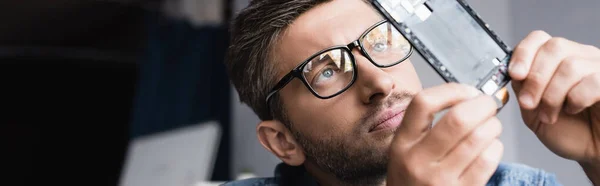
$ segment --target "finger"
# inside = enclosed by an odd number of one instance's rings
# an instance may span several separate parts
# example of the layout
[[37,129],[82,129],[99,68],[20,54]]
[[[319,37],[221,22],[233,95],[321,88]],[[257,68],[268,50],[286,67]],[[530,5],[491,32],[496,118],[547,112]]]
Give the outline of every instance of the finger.
[[488,119],[484,124],[476,129],[451,150],[451,152],[441,160],[440,165],[441,166],[448,169],[453,169],[456,171],[449,171],[452,172],[463,173],[466,168],[487,148],[498,138],[502,130],[502,126],[500,121],[495,117],[491,117],[493,118]]
[[587,60],[579,58],[567,58],[561,62],[559,66],[548,85],[542,96],[539,114],[539,118],[542,123],[555,123],[566,99],[568,92],[585,77],[595,72],[600,66],[596,63],[591,62]]
[[529,71],[531,65],[537,52],[542,45],[552,38],[551,36],[545,32],[541,31],[533,31],[519,43],[515,48],[512,55],[509,67],[509,74],[513,80],[519,81],[525,79]]
[[574,114],[578,113],[591,106],[600,102],[600,85],[600,73],[594,73],[596,74],[589,75],[585,77],[576,85],[570,91],[567,95],[567,99],[565,109],[566,113]]
[[522,86],[522,81],[510,81],[510,83],[513,89],[514,93],[518,93],[521,90]]
[[491,96],[483,95],[476,98],[458,104],[448,111],[423,139],[419,144],[419,148],[423,148],[423,154],[431,156],[430,158],[441,159],[449,153],[460,141],[471,133],[477,128],[495,115],[497,106],[495,101]]
[[489,180],[493,174],[496,170],[501,160],[504,148],[503,144],[498,140],[494,140],[488,148],[480,154],[480,156],[471,163],[469,167],[465,170],[459,178],[461,185],[485,185]]
[[584,54],[586,54],[587,59],[591,60],[596,59],[596,60],[600,58],[600,49],[597,47],[592,45],[580,44],[582,45],[580,50],[579,51]]
[[542,94],[546,88],[552,76],[555,72],[561,62],[569,55],[574,55],[570,50],[579,47],[577,43],[561,38],[552,38],[541,47],[536,56],[530,68],[530,70],[525,80],[523,81],[522,88],[519,93],[518,99],[522,108],[533,109],[537,107],[540,101]]
[[416,95],[411,102],[408,107],[401,125],[399,127],[396,132],[396,136],[404,141],[414,141],[422,136],[423,132],[427,131],[436,113],[444,109],[467,99],[473,98],[481,94],[480,91],[471,86],[453,83],[449,83],[423,90]]

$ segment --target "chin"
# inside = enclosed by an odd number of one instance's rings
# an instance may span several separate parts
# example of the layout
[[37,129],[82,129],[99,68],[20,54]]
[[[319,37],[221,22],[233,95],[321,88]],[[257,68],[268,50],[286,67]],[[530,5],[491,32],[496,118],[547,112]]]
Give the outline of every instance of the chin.
[[388,148],[390,145],[394,137],[394,133],[392,132],[388,133],[384,134],[386,135],[375,135],[373,134],[369,135],[368,140],[368,141],[370,145],[375,146],[382,148]]
[[375,140],[378,141],[384,141],[388,143],[389,144],[395,135],[397,128],[386,128],[388,129],[384,129],[376,131],[369,133],[368,134],[370,138]]

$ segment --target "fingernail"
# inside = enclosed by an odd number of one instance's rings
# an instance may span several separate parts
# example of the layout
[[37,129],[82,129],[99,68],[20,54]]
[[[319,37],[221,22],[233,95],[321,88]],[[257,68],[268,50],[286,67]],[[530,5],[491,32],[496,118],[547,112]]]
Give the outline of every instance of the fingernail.
[[545,124],[550,124],[551,122],[550,115],[547,114],[547,112],[541,111],[540,110],[539,117],[540,121]]
[[533,96],[529,93],[525,91],[522,91],[521,95],[519,96],[519,100],[523,106],[527,107],[528,108],[533,108],[534,106],[533,100]]
[[524,76],[526,72],[524,65],[520,62],[516,62],[516,63],[513,62],[509,67],[509,71],[510,71],[514,74],[520,76]]

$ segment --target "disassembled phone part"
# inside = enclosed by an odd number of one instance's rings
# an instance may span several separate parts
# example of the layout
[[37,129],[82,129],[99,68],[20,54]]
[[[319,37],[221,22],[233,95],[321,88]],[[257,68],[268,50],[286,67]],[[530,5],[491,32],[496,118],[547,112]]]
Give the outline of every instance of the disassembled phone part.
[[394,25],[433,68],[439,73],[446,82],[455,82],[474,86],[486,94],[496,97],[499,104],[499,110],[508,100],[508,93],[505,86],[510,80],[507,67],[512,52],[477,14],[464,0],[371,0],[371,4],[393,25]]

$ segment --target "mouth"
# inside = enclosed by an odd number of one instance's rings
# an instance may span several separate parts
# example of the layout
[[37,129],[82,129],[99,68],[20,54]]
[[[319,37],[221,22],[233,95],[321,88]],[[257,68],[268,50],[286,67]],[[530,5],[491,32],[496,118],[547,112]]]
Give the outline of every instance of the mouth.
[[374,121],[369,130],[369,133],[378,131],[383,130],[394,129],[398,127],[401,123],[404,117],[404,115],[406,107],[400,107],[396,108],[393,108],[387,109],[382,112],[375,117]]

